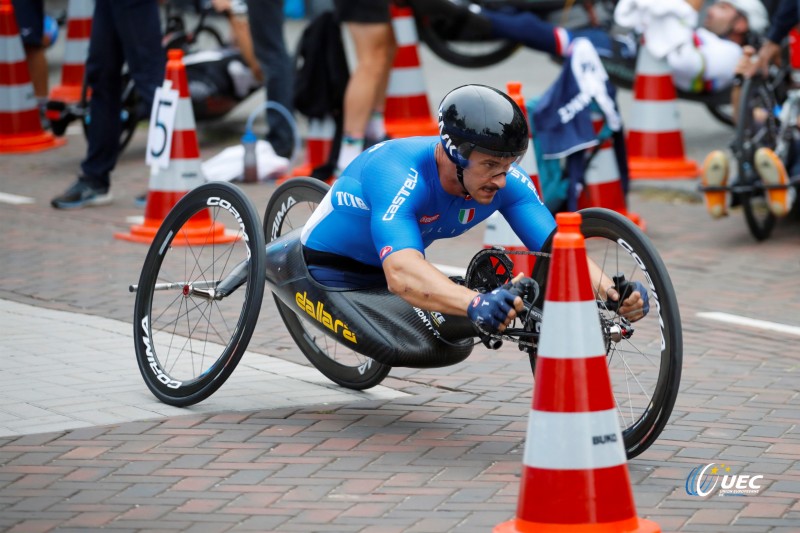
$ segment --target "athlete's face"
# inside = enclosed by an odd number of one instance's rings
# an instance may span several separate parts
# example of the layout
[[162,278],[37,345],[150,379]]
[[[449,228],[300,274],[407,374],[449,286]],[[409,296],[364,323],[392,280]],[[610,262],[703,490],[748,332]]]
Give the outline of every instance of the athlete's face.
[[469,164],[464,171],[464,183],[471,196],[480,204],[489,204],[493,199],[497,191],[506,186],[506,174],[516,158],[512,157],[502,158],[474,151],[470,156]]
[[726,37],[736,30],[739,30],[738,26],[744,25],[744,31],[746,31],[746,18],[740,13],[736,9],[733,5],[723,1],[717,1],[710,6],[707,10],[704,25],[706,29],[721,37]]

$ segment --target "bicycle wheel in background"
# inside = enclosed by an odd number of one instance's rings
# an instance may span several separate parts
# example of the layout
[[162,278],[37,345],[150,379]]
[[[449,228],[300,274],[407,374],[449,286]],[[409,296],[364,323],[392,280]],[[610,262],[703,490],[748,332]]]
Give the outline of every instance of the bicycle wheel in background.
[[778,105],[774,90],[762,76],[755,76],[745,80],[741,89],[735,137],[731,146],[738,165],[738,184],[743,190],[737,194],[742,205],[748,227],[752,235],[759,241],[767,239],[775,226],[776,218],[770,211],[767,205],[765,193],[760,178],[755,171],[754,156],[757,149],[763,147],[775,149],[777,145],[780,125],[774,111]]
[[[443,60],[453,65],[465,68],[481,68],[491,66],[507,59],[519,48],[520,44],[512,41],[500,39],[492,40],[456,40],[443,37],[439,22],[427,16],[414,15],[420,41],[426,44],[434,54]],[[454,4],[465,7],[474,4],[491,6],[491,2],[460,0],[448,0]],[[412,2],[409,7],[415,8]]]
[[717,91],[713,95],[709,95],[709,99],[706,103],[706,106],[709,112],[720,122],[729,126],[734,126],[735,123],[733,115],[734,111],[731,101],[730,90]]
[[246,349],[259,315],[265,283],[265,258],[264,239],[257,212],[245,195],[233,185],[222,181],[202,185],[187,193],[172,209],[159,229],[145,259],[136,292],[134,315],[134,342],[139,369],[148,387],[160,401],[175,406],[188,406],[203,400],[215,392],[232,373]]
[[[585,209],[580,212],[583,218],[581,230],[585,238],[587,255],[609,275],[622,273],[627,281],[638,281],[648,288],[650,311],[644,318],[631,324],[633,331],[629,336],[620,334],[618,329],[623,320],[616,312],[608,309],[604,301],[596,294],[612,385],[627,454],[630,459],[646,450],[660,435],[673,409],[680,383],[682,364],[682,329],[676,296],[668,273],[658,253],[647,237],[629,220],[614,212],[603,209]],[[538,258],[532,275],[544,288],[549,261]]]
[[[279,313],[296,344],[311,363],[330,380],[344,387],[355,390],[364,390],[378,385],[388,374],[391,368],[340,344],[323,333],[313,323],[297,314],[275,297]],[[297,228],[302,227],[328,191],[329,186],[318,180],[310,178],[293,178],[276,189],[269,201],[264,218],[264,233],[270,241]]]

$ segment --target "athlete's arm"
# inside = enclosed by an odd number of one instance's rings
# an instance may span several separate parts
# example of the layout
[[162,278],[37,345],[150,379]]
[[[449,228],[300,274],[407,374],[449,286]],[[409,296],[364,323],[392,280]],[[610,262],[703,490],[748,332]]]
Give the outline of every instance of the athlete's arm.
[[[540,200],[530,179],[520,169],[509,173],[507,177],[507,188],[512,200],[501,208],[501,212],[529,250],[539,250],[550,239],[556,228],[555,221],[550,213]],[[617,301],[620,295],[613,287],[613,281],[592,259],[587,257],[591,282],[601,298]],[[624,301],[620,307],[619,312],[631,320],[638,320],[644,316],[646,303],[641,292],[641,290],[634,290]]]
[[435,310],[445,314],[460,316],[467,316],[467,307],[478,293],[453,282],[424,258],[420,252],[414,249],[407,248],[393,253],[384,260],[383,265],[389,289],[393,293],[401,297],[413,306],[428,310]]
[[[502,332],[523,309],[523,302],[520,296],[515,296],[504,288],[499,288],[489,293],[481,294],[453,282],[427,261],[418,250],[406,249],[395,252],[384,260],[383,265],[390,291],[401,297],[413,306],[455,316],[466,316],[484,332],[492,333],[496,331]],[[520,276],[512,281],[519,281]]]

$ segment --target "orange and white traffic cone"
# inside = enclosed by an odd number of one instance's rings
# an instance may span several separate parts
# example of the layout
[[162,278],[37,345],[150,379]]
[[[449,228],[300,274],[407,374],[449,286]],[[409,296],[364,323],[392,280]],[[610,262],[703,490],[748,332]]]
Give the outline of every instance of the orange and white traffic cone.
[[677,97],[670,68],[665,59],[656,59],[643,44],[639,48],[633,92],[634,97],[627,141],[629,167],[631,178],[640,179],[694,178],[700,174],[697,162],[686,158],[677,103]]
[[324,164],[328,161],[336,129],[336,124],[334,118],[327,116],[323,119],[310,118],[306,147],[306,159],[304,163],[294,168],[290,174],[294,177],[302,177],[311,176],[314,169]]
[[[486,227],[484,237],[484,249],[496,247],[500,247],[508,251],[527,251],[527,249],[506,220],[498,211],[489,217],[486,221]],[[530,276],[532,272],[534,264],[535,256],[524,254],[507,254],[514,266],[514,270],[513,274],[522,273],[526,276]]]
[[11,0],[0,0],[0,153],[18,153],[33,152],[61,146],[67,142],[43,130],[39,108],[34,92],[22,43]]
[[[205,182],[201,167],[200,153],[185,67],[182,60],[183,52],[179,49],[168,50],[165,80],[171,82],[171,87],[177,90],[179,94],[175,115],[168,168],[161,168],[154,164],[151,171],[143,224],[132,225],[129,233],[116,233],[114,238],[146,244],[150,244],[167,214],[187,192]],[[226,234],[224,225],[212,221],[207,209],[196,214],[183,228],[181,238],[174,239],[173,245],[213,243],[220,244],[236,240],[237,236]],[[157,106],[160,102],[154,101],[153,105]]]
[[85,65],[88,54],[94,4],[94,0],[69,0],[67,12],[67,25],[65,49],[61,75],[61,83],[51,89],[49,96],[51,100],[61,101],[67,103],[76,103],[80,101],[85,72]]
[[535,373],[535,385],[523,459],[523,470],[516,519],[496,525],[494,533],[549,532],[553,533],[660,532],[658,524],[637,517],[607,363],[601,329],[588,268],[584,238],[580,231],[581,217],[579,213],[561,213],[556,216],[558,228],[553,240],[551,261],[546,288],[542,327]]
[[[645,226],[644,220],[637,214],[628,211],[619,169],[612,139],[610,138],[602,142],[597,152],[590,162],[584,176],[585,186],[578,200],[578,208],[601,207],[613,210],[629,218],[644,230]],[[592,119],[595,133],[599,134],[603,127],[604,119],[602,114],[592,112]]]
[[397,51],[393,64],[388,85],[384,114],[384,121],[387,134],[393,138],[398,138],[422,135],[434,135],[438,133],[438,125],[430,111],[423,73],[418,53],[418,36],[412,10],[407,7],[400,7],[392,3],[390,7],[392,19],[392,24],[397,44]]

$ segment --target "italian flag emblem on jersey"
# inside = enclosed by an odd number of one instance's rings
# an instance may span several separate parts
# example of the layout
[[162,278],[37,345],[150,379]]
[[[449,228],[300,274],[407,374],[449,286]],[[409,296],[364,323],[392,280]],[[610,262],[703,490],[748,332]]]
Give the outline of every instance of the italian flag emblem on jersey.
[[459,212],[459,222],[462,224],[466,224],[470,222],[474,219],[475,211],[474,207],[469,209],[461,209]]

